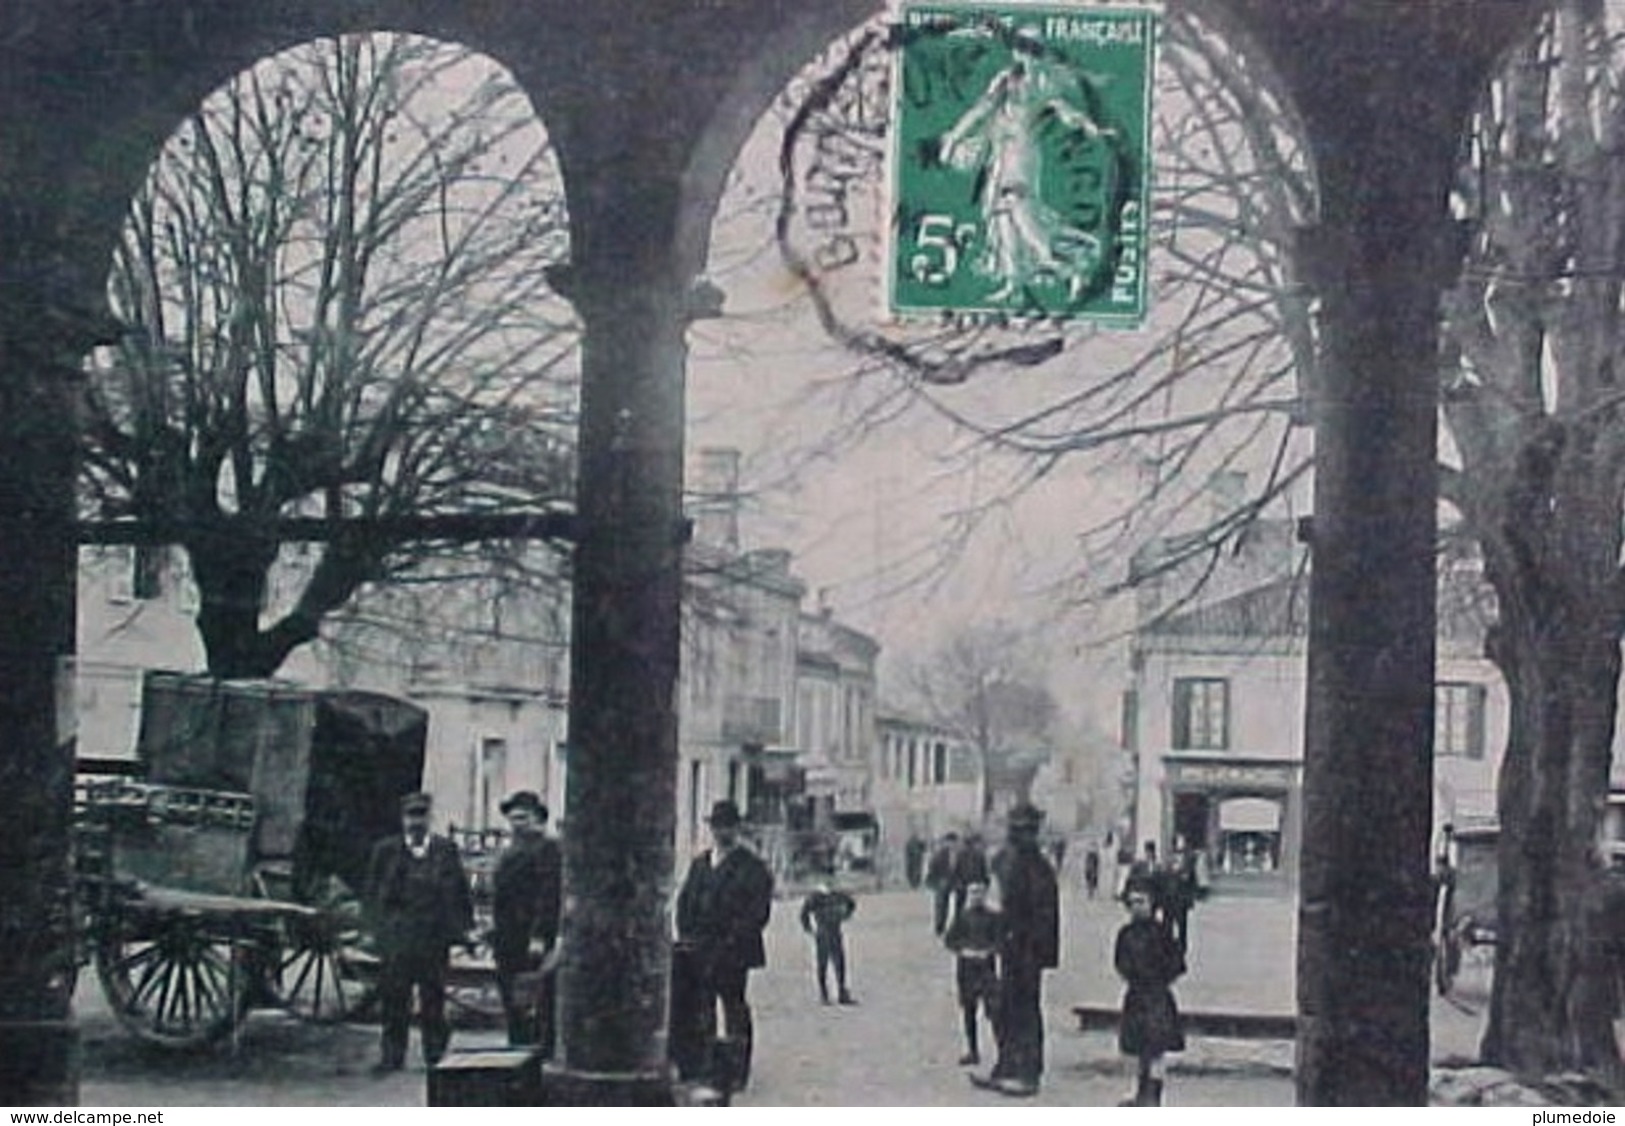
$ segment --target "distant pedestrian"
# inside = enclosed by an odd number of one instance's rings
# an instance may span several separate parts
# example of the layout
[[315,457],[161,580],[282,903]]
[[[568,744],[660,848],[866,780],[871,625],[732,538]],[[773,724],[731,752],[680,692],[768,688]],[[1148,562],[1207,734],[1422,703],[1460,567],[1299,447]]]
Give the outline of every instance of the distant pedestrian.
[[1097,846],[1091,845],[1084,858],[1084,880],[1087,897],[1092,900],[1096,897],[1100,880],[1101,862],[1100,850]]
[[945,945],[956,954],[955,978],[966,1051],[959,1061],[960,1066],[972,1066],[980,1063],[978,1031],[978,1011],[984,1013],[991,1024],[996,1019],[998,1000],[998,977],[997,954],[1002,925],[998,914],[987,905],[987,884],[978,882],[968,886],[965,906],[949,926],[944,939]]
[[742,842],[742,819],[734,801],[716,801],[707,820],[715,846],[693,860],[678,897],[676,919],[679,941],[684,944],[699,979],[697,998],[699,1020],[707,1030],[715,1028],[716,1010],[720,1002],[727,1042],[728,1063],[713,1062],[713,1070],[728,1073],[706,1076],[733,1089],[742,1089],[748,1083],[753,1045],[753,1018],[746,996],[749,971],[766,965],[762,933],[770,918],[773,894],[773,877],[766,864]]
[[1161,922],[1161,880],[1155,841],[1145,841],[1143,857],[1132,862],[1125,877],[1121,895],[1125,902],[1133,891],[1144,891],[1149,896],[1154,918]]
[[928,850],[927,842],[917,834],[911,834],[906,843],[904,851],[905,861],[905,873],[908,885],[912,889],[919,888],[923,879],[926,854]]
[[955,874],[961,849],[958,833],[949,832],[943,838],[937,849],[933,852],[924,881],[933,893],[933,913],[934,933],[940,936],[944,934],[949,918],[955,887]]
[[1065,857],[1068,845],[1066,837],[1058,835],[1051,843],[1050,850],[1055,870],[1058,875],[1063,871]]
[[500,857],[492,877],[492,943],[497,982],[507,1019],[510,1046],[539,1045],[544,1058],[552,1058],[554,1046],[554,984],[560,926],[562,863],[558,843],[544,834],[550,812],[534,791],[518,791],[503,801],[499,809],[508,818],[512,834],[511,844]]
[[1185,1043],[1182,1021],[1169,985],[1185,972],[1185,960],[1167,929],[1153,919],[1150,895],[1143,889],[1129,891],[1126,902],[1132,918],[1118,932],[1114,950],[1114,966],[1127,985],[1123,1001],[1119,1040],[1120,1051],[1137,1059],[1137,1083],[1135,1091],[1119,1104],[1126,1106],[1161,1106],[1164,1082],[1163,1057],[1166,1052],[1183,1050]]
[[953,905],[955,914],[964,908],[968,887],[974,883],[988,884],[990,880],[989,860],[981,837],[973,832],[967,837],[954,865],[953,876]]
[[402,833],[376,842],[370,855],[366,897],[380,958],[377,992],[382,1023],[380,1060],[373,1069],[376,1075],[399,1070],[404,1066],[414,989],[421,1021],[423,1059],[430,1068],[439,1061],[450,1041],[450,1027],[444,1013],[448,956],[451,945],[471,942],[472,906],[468,884],[455,843],[430,831],[431,797],[419,792],[401,800]]
[[1037,841],[1044,814],[1026,803],[1009,811],[1007,824],[1008,842],[995,865],[998,874],[1001,929],[999,952],[999,1004],[995,1030],[999,1048],[998,1061],[989,1076],[971,1076],[973,1084],[1010,1096],[1029,1097],[1038,1093],[1043,1067],[1042,973],[1058,964],[1059,936],[1058,891],[1055,874]]
[[1156,899],[1161,909],[1162,921],[1177,945],[1182,955],[1189,952],[1189,915],[1196,901],[1196,883],[1194,857],[1182,848],[1177,848],[1174,854],[1157,874]]
[[800,923],[803,931],[813,936],[815,941],[816,976],[822,1003],[828,1005],[830,1001],[827,979],[829,970],[833,966],[837,987],[838,1004],[852,1005],[857,1003],[848,989],[846,956],[843,932],[844,924],[855,914],[856,904],[850,894],[834,888],[830,881],[825,880],[804,900],[800,913]]

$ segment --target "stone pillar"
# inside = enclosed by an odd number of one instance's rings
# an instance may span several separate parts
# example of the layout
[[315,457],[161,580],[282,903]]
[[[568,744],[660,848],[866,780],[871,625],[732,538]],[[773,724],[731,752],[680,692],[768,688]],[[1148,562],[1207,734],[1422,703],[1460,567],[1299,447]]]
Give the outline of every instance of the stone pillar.
[[556,272],[556,287],[573,302],[585,326],[572,631],[569,753],[563,843],[565,870],[564,951],[559,981],[560,1056],[546,1075],[547,1101],[553,1105],[669,1105],[671,1097],[666,1037],[678,756],[676,703],[682,546],[683,410],[687,284],[670,263],[672,239],[657,197],[639,196],[630,172],[616,177],[608,170],[592,180],[572,266]]
[[[1304,263],[1322,302],[1322,355],[1313,397],[1316,449],[1298,961],[1298,1098],[1305,1105],[1425,1105],[1428,1067],[1429,848],[1435,635],[1436,445],[1439,294],[1454,263],[1455,243],[1445,204],[1454,162],[1453,123],[1398,86],[1363,90],[1368,113],[1316,122],[1324,224],[1304,237]],[[1388,124],[1399,119],[1420,135],[1398,153]]]
[[75,976],[75,932],[70,854],[74,752],[67,725],[59,724],[58,709],[72,704],[67,694],[75,634],[76,545],[73,522],[77,441],[73,400],[80,356],[96,342],[96,316],[50,299],[40,266],[48,259],[27,232],[41,227],[7,207],[0,224],[5,260],[0,265],[0,450],[0,636],[0,948],[7,952],[0,960],[0,1103],[12,1105],[72,1105],[79,1089],[78,1039],[70,1008]]
[[1447,203],[1469,109],[1500,54],[1534,22],[1539,0],[1432,0],[1424,4],[1372,4],[1358,0],[1216,0],[1213,17],[1237,17],[1273,65],[1301,119],[1320,188],[1318,225],[1302,239],[1304,275],[1320,296],[1321,351],[1307,390],[1316,431],[1316,475],[1299,903],[1297,1092],[1300,1103],[1311,1105],[1420,1105],[1426,1102],[1428,1061],[1429,836],[1435,631],[1436,415],[1439,296],[1461,261]]

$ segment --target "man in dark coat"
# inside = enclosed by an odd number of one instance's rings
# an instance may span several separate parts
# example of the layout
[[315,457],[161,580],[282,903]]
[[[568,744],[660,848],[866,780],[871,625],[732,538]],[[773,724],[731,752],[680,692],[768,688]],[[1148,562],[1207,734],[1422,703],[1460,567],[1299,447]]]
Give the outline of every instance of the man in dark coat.
[[909,887],[917,889],[921,884],[928,845],[916,832],[909,836],[905,845],[905,874]]
[[1054,871],[1039,847],[1038,837],[1044,814],[1036,808],[1026,803],[1011,810],[1007,820],[1008,843],[993,865],[1000,885],[1000,928],[999,960],[1001,973],[999,1017],[994,1026],[999,1050],[997,1065],[988,1077],[972,1076],[972,1083],[1010,1096],[1029,1097],[1037,1093],[1043,1069],[1042,972],[1058,965],[1059,939],[1058,885]]
[[752,1015],[746,996],[749,970],[766,966],[762,933],[770,917],[774,882],[768,867],[741,840],[741,815],[733,801],[717,801],[707,819],[715,846],[694,859],[678,896],[676,918],[679,941],[690,945],[702,986],[697,992],[707,1026],[714,1027],[716,1008],[720,1002],[733,1074],[712,1077],[737,1090],[748,1082],[753,1041]]
[[933,892],[933,906],[934,933],[940,936],[944,934],[948,924],[955,886],[955,875],[961,850],[961,844],[957,833],[949,832],[944,837],[938,848],[933,852],[926,874],[925,883]]
[[1176,842],[1175,853],[1157,873],[1153,901],[1160,907],[1163,922],[1182,955],[1188,952],[1189,938],[1189,915],[1194,905],[1196,897],[1194,857]]
[[453,943],[467,942],[473,916],[468,885],[456,846],[449,839],[429,833],[431,798],[419,792],[401,800],[402,833],[376,842],[369,860],[367,898],[381,962],[377,990],[383,1023],[378,1074],[402,1068],[407,1045],[413,988],[417,989],[424,1061],[432,1067],[445,1052],[451,1032],[444,1015],[447,957]]
[[545,1059],[552,1057],[554,1044],[554,959],[559,932],[562,891],[562,863],[558,844],[544,833],[550,812],[534,791],[520,791],[507,798],[500,807],[512,830],[511,844],[499,859],[492,877],[493,930],[491,936],[499,989],[507,1019],[510,1046],[538,1044]]

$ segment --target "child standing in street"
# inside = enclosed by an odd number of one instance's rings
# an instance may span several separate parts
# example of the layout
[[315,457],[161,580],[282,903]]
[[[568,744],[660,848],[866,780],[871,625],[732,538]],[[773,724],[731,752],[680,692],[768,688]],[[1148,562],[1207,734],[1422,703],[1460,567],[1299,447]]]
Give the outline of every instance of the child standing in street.
[[1117,935],[1114,954],[1115,968],[1126,984],[1120,1030],[1120,1051],[1137,1059],[1137,1087],[1119,1106],[1161,1106],[1164,1083],[1163,1057],[1166,1052],[1183,1050],[1185,1043],[1182,1021],[1169,985],[1186,971],[1184,957],[1167,928],[1154,919],[1150,891],[1133,887],[1125,896],[1131,917]]
[[980,1062],[978,1039],[978,1007],[984,1009],[991,1023],[997,1010],[999,915],[986,904],[987,884],[978,880],[967,885],[965,908],[955,916],[944,937],[945,945],[956,954],[956,982],[967,1050],[958,1062],[962,1066],[973,1066]]
[[823,1004],[828,1005],[830,1000],[827,982],[828,970],[833,966],[838,990],[837,1001],[843,1005],[857,1004],[848,990],[843,925],[855,913],[856,903],[846,892],[835,889],[826,879],[805,898],[800,914],[801,929],[814,936],[818,986]]

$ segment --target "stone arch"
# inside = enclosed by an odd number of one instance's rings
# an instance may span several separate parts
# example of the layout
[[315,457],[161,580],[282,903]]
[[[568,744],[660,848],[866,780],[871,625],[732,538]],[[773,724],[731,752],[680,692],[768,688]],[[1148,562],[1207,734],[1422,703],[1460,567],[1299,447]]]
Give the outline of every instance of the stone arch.
[[[50,83],[51,104],[18,107],[44,125],[36,135],[10,141],[4,157],[12,189],[20,173],[32,173],[20,186],[36,200],[50,198],[57,284],[79,308],[99,309],[102,264],[123,222],[126,204],[170,134],[192,109],[234,76],[302,42],[356,32],[397,31],[461,45],[501,64],[525,89],[533,114],[549,128],[544,106],[521,74],[531,63],[525,52],[493,22],[456,12],[449,18],[427,19],[411,5],[390,3],[370,10],[319,7],[313,11],[285,11],[269,6],[214,9],[205,14],[186,6],[159,7],[142,18],[123,6],[109,5],[102,18],[75,25],[73,36],[63,25],[40,23],[31,61],[42,75],[71,75],[69,87]],[[86,52],[100,46],[105,65],[90,68],[81,62]]]

